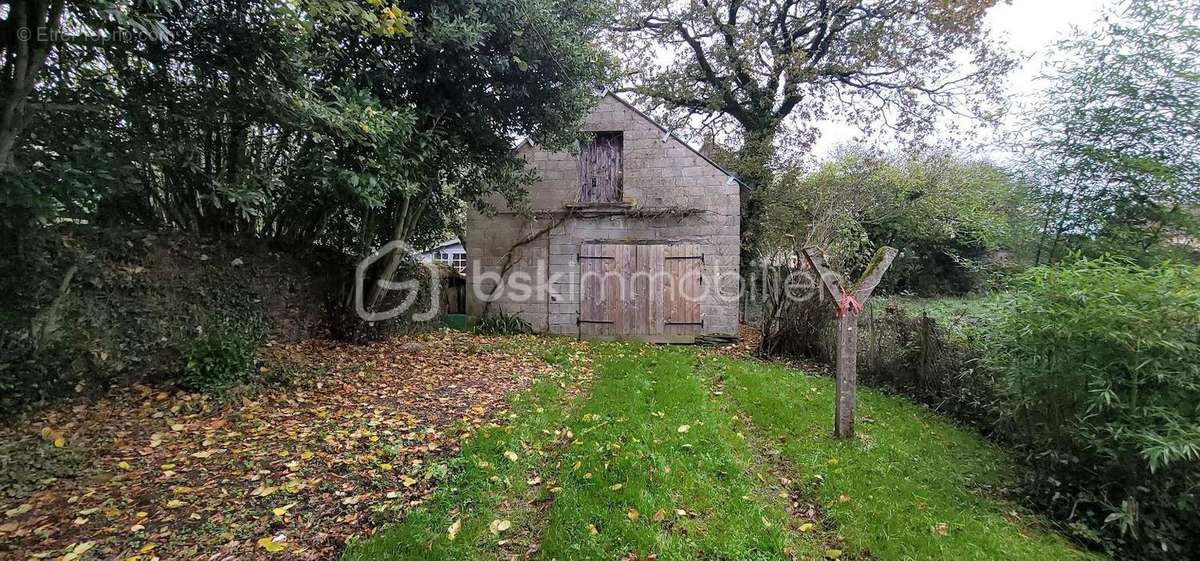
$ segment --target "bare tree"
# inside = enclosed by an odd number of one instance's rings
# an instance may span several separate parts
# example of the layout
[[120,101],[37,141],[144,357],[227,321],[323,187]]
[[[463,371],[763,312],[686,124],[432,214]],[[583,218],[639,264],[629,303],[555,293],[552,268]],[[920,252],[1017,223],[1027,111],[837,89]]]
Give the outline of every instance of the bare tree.
[[983,23],[984,14],[1000,0],[647,0],[623,2],[610,42],[625,60],[629,72],[626,88],[680,122],[702,114],[706,125],[724,124],[741,139],[736,172],[754,189],[742,216],[746,246],[755,246],[760,191],[771,181],[770,165],[781,142],[805,148],[815,139],[814,121],[835,116],[867,128],[880,124],[916,137],[932,129],[938,114],[946,111],[993,118],[1002,98],[1001,78],[1013,67],[1014,59],[987,38]]

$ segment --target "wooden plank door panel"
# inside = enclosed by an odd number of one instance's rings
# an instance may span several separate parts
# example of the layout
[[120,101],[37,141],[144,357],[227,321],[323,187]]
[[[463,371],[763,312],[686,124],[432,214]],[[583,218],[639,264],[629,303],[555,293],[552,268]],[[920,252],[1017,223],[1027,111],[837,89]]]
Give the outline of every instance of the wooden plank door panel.
[[703,256],[698,247],[692,244],[680,244],[666,247],[664,254],[665,284],[663,293],[664,305],[664,334],[670,336],[699,334],[701,330],[703,320],[700,306],[703,286]]
[[587,337],[617,338],[626,335],[636,324],[641,307],[631,300],[634,294],[630,284],[636,265],[636,246],[625,244],[581,244],[579,256],[580,270],[580,336]]
[[608,313],[609,294],[604,282],[605,274],[613,259],[612,255],[605,255],[603,246],[592,244],[585,244],[580,246],[579,254],[580,284],[581,295],[580,302],[580,335],[600,335],[606,332],[608,327],[614,320]]
[[658,336],[663,334],[663,314],[664,278],[665,274],[663,257],[665,253],[663,245],[638,245],[637,250],[637,263],[634,290],[636,294],[635,299],[639,306],[635,335]]
[[606,281],[610,297],[608,301],[610,317],[616,318],[611,326],[612,332],[608,335],[620,337],[636,334],[639,307],[632,285],[637,258],[636,246],[625,244],[606,245],[606,254],[613,255],[612,267]]

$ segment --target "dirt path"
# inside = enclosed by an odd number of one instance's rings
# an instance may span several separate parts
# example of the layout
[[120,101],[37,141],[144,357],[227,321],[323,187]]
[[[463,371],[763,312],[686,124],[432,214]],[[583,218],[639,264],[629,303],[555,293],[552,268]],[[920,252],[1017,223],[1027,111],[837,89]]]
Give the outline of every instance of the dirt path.
[[0,490],[0,559],[326,559],[335,557],[349,535],[368,533],[420,501],[446,472],[439,459],[456,452],[460,436],[505,413],[505,395],[551,369],[546,363],[514,343],[456,333],[440,333],[418,339],[398,339],[365,347],[350,347],[315,341],[271,350],[312,383],[305,388],[275,390],[223,401],[198,394],[139,387],[122,390],[99,402],[58,406],[19,426],[0,430],[0,442],[10,452]]

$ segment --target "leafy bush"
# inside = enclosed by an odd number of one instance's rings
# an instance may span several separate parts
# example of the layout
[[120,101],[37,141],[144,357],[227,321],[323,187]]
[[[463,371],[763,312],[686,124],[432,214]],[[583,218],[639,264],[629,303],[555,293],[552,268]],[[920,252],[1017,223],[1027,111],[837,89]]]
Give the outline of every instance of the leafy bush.
[[[410,259],[401,262],[394,272],[393,281],[408,287],[386,291],[379,302],[372,307],[372,311],[382,313],[399,307],[403,312],[391,319],[369,322],[364,320],[353,307],[345,304],[354,300],[355,280],[353,274],[341,278],[335,290],[331,290],[326,303],[326,311],[332,337],[339,340],[360,344],[383,340],[391,337],[414,334],[439,325],[444,317],[444,309],[434,299],[435,284],[442,283],[443,279],[431,274],[429,269]],[[434,306],[434,317],[425,321],[416,321],[415,316],[430,312],[430,306]],[[347,260],[342,271],[354,271],[355,262]],[[439,290],[446,289],[442,285]]]
[[474,329],[476,333],[486,335],[505,335],[528,334],[533,332],[532,325],[517,314],[507,314],[502,311],[496,311],[483,316],[476,323]]
[[1033,470],[1027,490],[1039,505],[1123,558],[1181,558],[1200,548],[1200,268],[1167,264],[1145,269],[1122,259],[1081,259],[1065,266],[1034,268],[1015,280],[1010,297],[986,336],[986,362],[999,376],[1008,404],[1000,429],[1026,452]]
[[251,324],[229,319],[217,319],[209,322],[208,326],[187,351],[183,380],[186,385],[194,389],[211,391],[226,388],[248,380],[255,374],[255,359],[262,340],[261,331]]
[[842,150],[836,159],[811,172],[789,168],[778,175],[766,199],[763,247],[766,262],[787,262],[797,250],[810,246],[822,247],[832,268],[856,278],[876,248],[886,244],[902,251],[882,281],[881,293],[912,293],[927,296],[971,293],[985,286],[992,271],[1019,257],[1032,226],[1028,188],[994,165],[937,153],[879,154],[860,148]]

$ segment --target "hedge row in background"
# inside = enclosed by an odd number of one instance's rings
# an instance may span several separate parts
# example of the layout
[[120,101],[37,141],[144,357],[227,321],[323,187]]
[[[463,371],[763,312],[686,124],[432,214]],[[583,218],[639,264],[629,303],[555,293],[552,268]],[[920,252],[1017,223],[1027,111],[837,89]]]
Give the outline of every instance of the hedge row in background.
[[[1037,267],[1015,277],[1005,293],[975,302],[877,299],[860,318],[858,372],[863,383],[886,387],[975,428],[1016,450],[1030,468],[1020,490],[1029,501],[1082,541],[1103,548],[1123,559],[1185,558],[1200,546],[1200,268],[1169,264],[1146,268],[1113,258],[1080,259],[1057,267]],[[787,320],[792,332],[811,334],[804,346],[794,336],[780,350],[829,362],[833,360],[833,312],[826,306],[794,307],[804,315]]]

